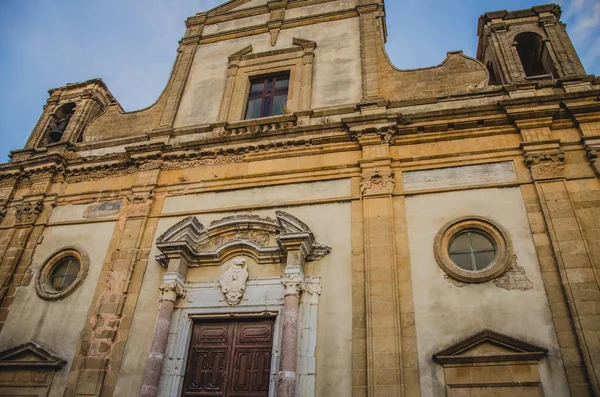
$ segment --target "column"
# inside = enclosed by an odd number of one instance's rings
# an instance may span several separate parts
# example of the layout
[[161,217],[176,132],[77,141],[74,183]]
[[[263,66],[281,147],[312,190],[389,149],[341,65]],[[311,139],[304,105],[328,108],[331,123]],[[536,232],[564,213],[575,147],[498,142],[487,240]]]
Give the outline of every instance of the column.
[[281,281],[285,289],[284,296],[284,305],[282,313],[283,325],[283,331],[281,345],[280,366],[277,397],[296,397],[297,363],[298,343],[297,345],[298,325],[299,297],[304,281],[304,266],[305,258],[311,250],[311,240],[308,233],[296,233],[292,234],[279,236],[278,241],[287,251],[287,260],[285,273],[282,277]]
[[284,306],[282,314],[283,320],[283,328],[280,359],[280,366],[277,397],[295,397],[297,371],[297,348],[298,318],[299,299],[300,289],[304,279],[303,275],[299,274],[287,274],[281,278],[285,288],[284,301]]
[[163,365],[164,355],[166,350],[172,315],[175,303],[177,299],[184,296],[183,282],[178,276],[174,279],[167,278],[163,284],[159,287],[161,292],[159,311],[155,326],[152,344],[144,372],[144,376],[140,396],[143,397],[157,397],[161,373]]

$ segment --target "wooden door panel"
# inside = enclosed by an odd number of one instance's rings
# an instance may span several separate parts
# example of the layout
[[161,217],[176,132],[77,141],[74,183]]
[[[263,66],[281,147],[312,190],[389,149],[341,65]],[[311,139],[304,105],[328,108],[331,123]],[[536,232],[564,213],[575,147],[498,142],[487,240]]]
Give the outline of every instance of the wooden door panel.
[[269,386],[271,361],[271,349],[241,349],[236,349],[233,361],[230,395],[232,397],[250,397],[267,395]]
[[226,321],[203,321],[194,324],[184,382],[183,397],[267,397],[270,383],[270,373],[274,326],[274,319],[267,319],[261,318]]

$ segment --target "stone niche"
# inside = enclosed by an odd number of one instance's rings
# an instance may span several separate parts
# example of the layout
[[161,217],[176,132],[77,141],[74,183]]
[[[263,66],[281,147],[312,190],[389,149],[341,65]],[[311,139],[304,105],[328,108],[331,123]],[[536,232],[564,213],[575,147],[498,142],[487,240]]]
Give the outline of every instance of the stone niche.
[[543,393],[538,368],[538,362],[546,355],[547,350],[492,331],[486,330],[451,346],[433,355],[433,360],[443,366],[446,386],[446,396],[451,397],[479,397],[484,396],[507,397],[542,397]]
[[35,343],[31,342],[0,352],[0,396],[15,396],[44,397],[48,396],[49,390],[56,372],[60,370],[65,364],[65,361],[57,357],[44,349]]

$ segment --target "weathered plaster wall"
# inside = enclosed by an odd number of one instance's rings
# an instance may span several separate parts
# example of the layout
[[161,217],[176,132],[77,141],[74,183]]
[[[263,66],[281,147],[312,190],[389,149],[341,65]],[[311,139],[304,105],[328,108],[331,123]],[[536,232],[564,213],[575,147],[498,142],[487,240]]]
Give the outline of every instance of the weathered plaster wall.
[[[547,357],[541,360],[539,367],[545,397],[569,395],[552,319],[542,280],[522,197],[518,188],[464,191],[414,196],[406,199],[412,273],[422,396],[445,396],[443,368],[432,361],[432,354],[484,329],[490,329],[545,348],[549,349]],[[496,287],[493,282],[458,287],[445,279],[445,274],[436,262],[433,252],[434,236],[446,222],[468,215],[476,215],[493,219],[507,230],[520,266],[524,267],[528,278],[535,285],[531,291],[507,290]]]
[[[209,210],[211,202],[214,208],[230,208],[242,206],[246,196],[249,203],[258,203],[262,194],[262,203],[272,203],[273,195],[281,206],[277,208],[250,212],[254,215],[273,218],[275,209],[282,209],[307,223],[319,241],[332,247],[332,253],[317,262],[307,262],[306,275],[320,276],[323,292],[319,300],[318,312],[317,363],[317,394],[322,396],[351,395],[351,335],[352,301],[350,249],[350,203],[342,203],[286,207],[284,203],[297,200],[300,193],[303,199],[329,197],[346,197],[350,187],[348,180],[272,187],[235,192],[211,193],[189,197],[184,196],[169,198],[165,201],[164,212]],[[153,328],[158,308],[158,287],[161,283],[164,271],[153,258],[160,252],[153,246],[131,330],[136,337],[130,339],[126,347],[125,356],[118,382],[116,394],[140,389],[144,368],[152,338]],[[206,269],[193,269],[190,275],[195,281],[215,281],[218,277],[218,267]],[[270,266],[258,272],[254,271],[258,265],[250,263],[249,270],[250,278],[277,276],[277,266]],[[203,225],[208,226],[213,221],[236,214],[247,213],[241,212],[196,215]],[[155,233],[157,237],[183,218],[182,217],[162,218]],[[281,292],[283,298],[283,286]]]
[[360,56],[360,39],[358,18],[349,19],[282,30],[275,47],[270,46],[270,34],[265,34],[202,45],[198,47],[192,67],[180,105],[175,123],[175,127],[216,122],[223,95],[227,73],[228,56],[249,45],[253,45],[253,52],[257,53],[292,47],[292,41],[294,37],[315,41],[317,45],[314,62],[312,104],[312,108],[348,103],[358,102],[361,98],[361,81],[355,77],[361,75]]
[[[29,285],[17,289],[16,297],[0,339],[0,350],[16,346],[33,340],[68,362],[54,378],[49,397],[62,397],[80,333],[83,328],[112,234],[115,226],[114,222],[94,224],[50,227],[44,231],[43,240],[36,249],[31,267],[34,277]],[[67,246],[75,246],[90,257],[89,272],[82,284],[70,295],[58,301],[46,301],[39,298],[35,290],[35,283],[40,266],[56,251]]]

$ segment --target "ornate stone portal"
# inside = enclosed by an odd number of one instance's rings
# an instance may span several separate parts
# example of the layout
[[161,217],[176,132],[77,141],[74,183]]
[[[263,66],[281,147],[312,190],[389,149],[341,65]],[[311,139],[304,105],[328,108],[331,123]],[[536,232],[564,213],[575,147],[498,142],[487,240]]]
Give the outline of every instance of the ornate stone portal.
[[[278,322],[282,327],[280,344],[273,347],[280,351],[277,391],[277,397],[292,397],[296,395],[298,348],[297,343],[300,294],[305,291],[314,298],[320,293],[320,286],[312,278],[309,282],[304,275],[304,262],[319,260],[330,252],[331,248],[317,242],[313,233],[307,225],[295,217],[283,211],[275,211],[276,219],[247,215],[227,217],[212,223],[206,228],[193,216],[180,221],[158,238],[156,245],[163,254],[157,255],[157,261],[166,268],[163,285],[173,285],[169,297],[162,299],[151,350],[146,367],[141,396],[153,397],[158,394],[163,363],[167,346],[170,325],[175,301],[187,294],[186,301],[194,302],[199,287],[186,283],[188,268],[223,264],[232,259],[232,265],[219,278],[219,290],[225,297],[227,307],[219,307],[219,314],[237,313],[246,289],[251,282],[258,287],[265,286],[261,292],[271,304],[263,304],[260,310],[263,314],[266,306],[272,308],[279,318]],[[285,266],[279,285],[276,289],[270,279],[249,280],[246,258],[250,258],[258,264],[280,264]],[[181,378],[178,385],[162,386],[172,393],[181,394]],[[213,298],[202,303],[214,307],[218,302]],[[253,314],[246,306],[242,313]],[[272,383],[271,393],[275,396],[275,391]],[[190,330],[182,330],[184,334]]]

